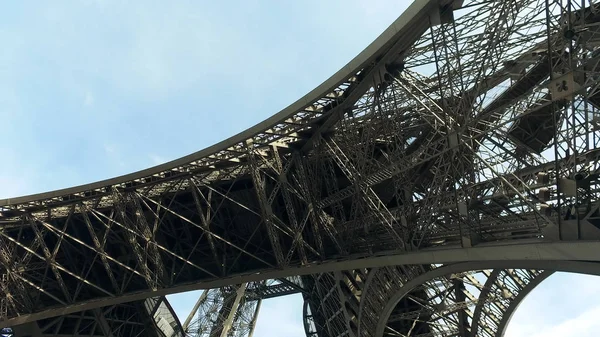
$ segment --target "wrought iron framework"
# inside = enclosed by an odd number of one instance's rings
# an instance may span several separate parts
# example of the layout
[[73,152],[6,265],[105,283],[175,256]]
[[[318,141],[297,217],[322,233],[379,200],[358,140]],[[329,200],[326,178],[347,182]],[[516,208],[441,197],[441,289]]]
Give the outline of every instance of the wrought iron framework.
[[182,326],[182,330],[187,336],[194,337],[252,337],[262,300],[282,296],[303,292],[302,284],[298,276],[284,279],[255,282],[207,290],[203,292]]
[[108,337],[133,336],[140,337],[144,336],[155,337],[184,337],[181,331],[181,326],[177,317],[166,298],[162,297],[156,297],[140,301],[99,308],[73,314],[69,314],[28,323],[13,327],[15,336],[24,337],[58,337],[75,336]]
[[[205,150],[154,168],[113,179],[59,191],[0,201],[0,328],[185,290],[221,287],[220,317],[232,318],[226,294],[235,294],[234,303],[249,303],[238,285],[260,285],[264,280],[302,275],[307,335],[336,336],[407,333],[426,335],[493,335],[502,330],[513,299],[555,268],[539,267],[550,260],[572,263],[600,261],[599,158],[599,114],[600,6],[588,0],[418,0],[363,52],[318,88],[266,121]],[[458,262],[512,260],[516,266],[428,279],[397,300],[394,295],[412,281]],[[538,265],[514,270],[525,259],[538,259]],[[377,310],[388,306],[387,322],[377,321]]]
[[[385,268],[374,273],[371,287],[375,293],[370,295],[377,299],[386,298],[390,301],[382,304],[388,308],[373,307],[371,303],[365,304],[361,319],[361,330],[359,334],[363,336],[372,336],[374,331],[376,336],[400,336],[404,334],[411,336],[481,336],[490,337],[503,336],[507,325],[515,309],[529,292],[552,273],[537,270],[519,269],[500,269],[471,270],[430,278],[416,286],[410,282],[418,277],[426,276],[437,266],[404,266],[400,268]],[[393,280],[398,286],[392,290],[378,288],[381,282],[390,277],[401,277]],[[390,293],[394,294],[391,301]]]

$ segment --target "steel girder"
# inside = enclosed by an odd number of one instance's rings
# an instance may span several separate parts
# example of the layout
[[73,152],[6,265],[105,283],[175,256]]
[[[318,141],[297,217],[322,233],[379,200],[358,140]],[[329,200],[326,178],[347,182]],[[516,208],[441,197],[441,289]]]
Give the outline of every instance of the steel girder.
[[[122,177],[60,191],[0,201],[1,327],[81,310],[182,289],[265,280],[273,275],[312,274],[313,302],[323,303],[322,296],[333,296],[324,285],[353,282],[335,270],[358,270],[397,264],[429,266],[438,263],[511,257],[517,261],[533,254],[538,259],[584,259],[592,255],[600,237],[598,134],[598,7],[581,1],[518,0],[418,1],[361,54],[321,86],[274,117],[215,146],[164,165]],[[341,321],[324,321],[317,316],[339,312],[333,304],[317,305],[306,313],[321,328],[343,327]],[[344,303],[344,316],[356,317],[354,299]],[[469,314],[464,312],[457,316],[463,332],[468,327]],[[464,292],[454,290],[455,301],[463,302]],[[574,249],[568,258],[560,247]],[[493,258],[474,252],[496,252]],[[360,332],[362,320],[354,329]]]
[[177,317],[167,300],[163,297],[156,297],[140,301],[115,305],[51,318],[13,327],[15,336],[47,337],[78,336],[103,337],[133,336],[176,337],[185,337],[181,332],[181,326]]

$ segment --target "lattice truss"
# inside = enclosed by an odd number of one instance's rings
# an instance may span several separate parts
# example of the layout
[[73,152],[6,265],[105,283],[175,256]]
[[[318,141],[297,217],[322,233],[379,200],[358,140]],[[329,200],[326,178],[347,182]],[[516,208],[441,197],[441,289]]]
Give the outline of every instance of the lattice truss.
[[283,279],[245,283],[240,285],[223,287],[204,291],[182,326],[185,336],[194,337],[252,337],[262,300],[274,297],[285,296],[303,291],[302,282],[297,276]]
[[305,278],[309,286],[304,311],[305,329],[307,336],[398,336],[404,337],[429,336],[480,336],[491,337],[502,336],[512,315],[525,296],[552,272],[546,271],[515,269],[472,270],[446,274],[442,272],[449,266],[406,266],[347,271],[340,273],[331,273]]
[[244,294],[247,284],[242,285],[208,290],[204,291],[200,300],[199,306],[195,313],[196,317],[188,326],[184,326],[187,336],[246,336],[252,333],[255,320],[255,316],[260,306],[260,300],[254,301],[246,301]]
[[504,0],[442,1],[417,1],[411,14],[395,23],[374,45],[320,88],[254,128],[203,151],[164,165],[112,180],[36,196],[5,200],[0,203],[0,249],[2,316],[0,327],[58,315],[60,307],[72,313],[77,303],[96,309],[107,299],[126,301],[141,293],[233,277],[241,284],[247,275],[329,261],[344,261],[377,254],[520,240],[598,239],[598,72],[598,6],[584,1]]
[[183,337],[182,332],[176,333],[180,325],[172,309],[164,297],[157,297],[144,300],[109,306],[41,320],[13,327],[15,336],[48,337],[80,336],[99,337],[124,337],[135,336],[140,337],[144,336],[155,337]]
[[504,270],[494,270],[472,271],[436,278],[410,290],[400,301],[386,322],[384,336],[502,336],[512,314],[524,296],[536,285],[550,273],[533,270],[508,269]]

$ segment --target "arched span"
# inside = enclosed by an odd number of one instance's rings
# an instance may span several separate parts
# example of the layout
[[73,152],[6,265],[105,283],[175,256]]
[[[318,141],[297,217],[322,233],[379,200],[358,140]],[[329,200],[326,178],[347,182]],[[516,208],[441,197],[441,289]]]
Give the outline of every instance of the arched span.
[[[522,269],[494,269],[489,276],[477,299],[476,308],[470,326],[470,336],[497,337],[503,336],[512,314],[526,296],[545,279],[554,273],[551,271],[546,271]],[[511,284],[507,286],[507,278]]]
[[476,262],[468,262],[446,265],[434,269],[426,273],[419,275],[407,282],[398,290],[394,294],[389,300],[384,308],[380,313],[380,317],[375,332],[375,337],[383,337],[385,328],[390,317],[397,304],[408,294],[415,289],[428,282],[448,275],[476,270],[492,269],[499,270],[512,268],[517,269],[544,270],[547,271],[538,276],[514,298],[510,306],[507,307],[498,326],[498,334],[495,336],[502,336],[503,333],[517,307],[530,291],[553,272],[557,271],[570,272],[593,275],[600,275],[600,264],[596,262],[586,262],[564,261],[555,262],[549,261],[492,261],[488,263]]
[[358,325],[359,327],[358,336],[365,337],[369,337],[376,328],[380,314],[381,309],[387,304],[387,300],[391,294],[395,289],[399,289],[411,279],[426,273],[429,269],[427,265],[402,265],[398,266],[387,266],[373,269],[369,272],[365,286],[365,290],[360,302]]
[[498,328],[497,337],[503,337],[506,331],[506,329],[511,320],[514,313],[529,293],[534,289],[542,282],[546,279],[553,274],[553,272],[547,271],[532,281],[524,290],[520,292],[506,312],[504,312],[502,319]]
[[[578,261],[595,261],[600,262],[600,257],[597,252],[600,251],[600,242],[557,242],[555,243],[534,243],[519,245],[500,245],[490,244],[467,248],[458,247],[451,249],[426,250],[408,253],[391,253],[383,256],[365,257],[351,256],[335,261],[288,268],[283,270],[272,270],[233,277],[216,279],[204,282],[197,282],[149,292],[145,291],[122,296],[105,298],[97,300],[54,308],[31,314],[26,314],[0,322],[0,327],[12,326],[42,319],[54,317],[96,308],[139,300],[155,296],[165,296],[169,294],[195,290],[217,288],[222,286],[269,279],[275,279],[297,275],[305,275],[344,270],[390,266],[433,263],[438,264],[446,264],[473,261],[473,269],[489,269],[501,264],[518,268],[553,270],[580,272],[578,269],[572,270],[572,266],[578,266],[583,263]],[[595,265],[593,262],[587,262],[585,266]]]
[[[500,274],[500,269],[494,269],[490,274],[486,281],[484,286],[480,293],[480,298],[485,298],[488,296],[492,289],[493,284],[495,283],[497,279]],[[483,303],[478,303],[474,312],[472,322],[479,322],[483,313]],[[472,323],[471,336],[476,336],[477,332],[479,328],[479,324]]]

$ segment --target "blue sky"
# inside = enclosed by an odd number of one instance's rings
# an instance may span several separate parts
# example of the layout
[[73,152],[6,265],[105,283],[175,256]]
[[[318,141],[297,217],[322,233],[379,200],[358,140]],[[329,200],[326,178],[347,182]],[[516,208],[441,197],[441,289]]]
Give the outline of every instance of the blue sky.
[[[308,0],[299,2],[267,1],[121,1],[101,0],[57,1],[50,2],[28,1],[3,2],[0,6],[0,126],[0,150],[3,154],[0,169],[0,198],[34,193],[85,183],[131,172],[191,153],[232,135],[273,114],[303,95],[336,71],[365,47],[407,7],[409,1]],[[600,314],[594,278],[563,274],[551,278],[531,294],[515,315],[507,336],[551,336],[576,323],[581,327],[580,336],[590,336],[600,327],[595,318]],[[303,336],[300,299],[296,296],[270,300],[263,305],[255,337]],[[183,318],[196,300],[193,295],[172,296],[174,306]],[[565,297],[560,291],[567,288],[572,291]]]

